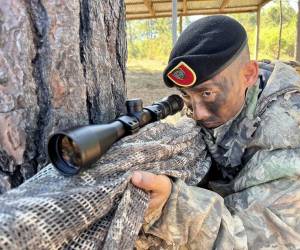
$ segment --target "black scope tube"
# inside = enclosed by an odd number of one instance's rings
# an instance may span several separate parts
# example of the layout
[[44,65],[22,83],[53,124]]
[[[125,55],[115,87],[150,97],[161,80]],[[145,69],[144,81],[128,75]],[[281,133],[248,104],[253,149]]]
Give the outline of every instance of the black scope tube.
[[51,136],[48,142],[48,155],[53,165],[63,174],[67,176],[75,175],[80,171],[88,167],[97,161],[111,146],[115,142],[126,135],[135,133],[142,127],[149,123],[162,119],[183,109],[183,100],[177,95],[172,95],[162,100],[144,108],[134,108],[133,111],[126,115],[118,117],[115,121],[107,124],[89,125],[74,128],[57,132]]

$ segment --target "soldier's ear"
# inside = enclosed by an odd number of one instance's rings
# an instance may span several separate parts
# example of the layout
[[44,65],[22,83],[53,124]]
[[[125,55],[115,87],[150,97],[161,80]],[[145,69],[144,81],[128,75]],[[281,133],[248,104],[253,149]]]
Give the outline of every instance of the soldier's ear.
[[243,79],[246,86],[246,87],[250,87],[254,85],[256,82],[258,78],[259,70],[257,61],[251,60],[245,64],[242,69],[242,77],[245,79]]

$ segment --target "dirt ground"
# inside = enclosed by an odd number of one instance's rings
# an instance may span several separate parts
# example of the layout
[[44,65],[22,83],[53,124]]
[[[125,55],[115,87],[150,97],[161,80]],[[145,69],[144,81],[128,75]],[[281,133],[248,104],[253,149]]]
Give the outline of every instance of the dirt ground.
[[176,90],[172,88],[167,88],[164,84],[162,78],[162,72],[147,72],[131,71],[127,71],[127,98],[142,98],[144,106],[153,104],[153,102],[161,100],[162,98],[172,94],[179,94]]
[[[178,94],[178,92],[175,88],[167,88],[163,82],[162,75],[163,70],[165,66],[165,63],[156,61],[146,60],[139,61],[137,60],[130,60],[127,64],[126,80],[127,84],[127,98],[142,98],[144,106],[150,105],[155,102],[159,101],[165,97],[174,94]],[[173,116],[167,117],[164,121],[175,124],[179,120],[183,113],[178,113]]]

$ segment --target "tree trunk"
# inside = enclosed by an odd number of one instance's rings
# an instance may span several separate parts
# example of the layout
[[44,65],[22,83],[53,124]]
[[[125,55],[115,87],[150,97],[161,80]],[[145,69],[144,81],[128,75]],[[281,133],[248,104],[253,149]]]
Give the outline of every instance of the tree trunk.
[[295,53],[295,60],[299,62],[300,62],[300,0],[298,0],[298,5],[297,22],[297,29],[296,36]]
[[125,11],[124,0],[79,0],[75,1],[53,0],[0,0],[0,193],[18,185],[30,177],[47,164],[47,142],[49,134],[59,129],[91,123],[107,122],[123,112],[126,94],[125,79],[126,46],[125,27]]

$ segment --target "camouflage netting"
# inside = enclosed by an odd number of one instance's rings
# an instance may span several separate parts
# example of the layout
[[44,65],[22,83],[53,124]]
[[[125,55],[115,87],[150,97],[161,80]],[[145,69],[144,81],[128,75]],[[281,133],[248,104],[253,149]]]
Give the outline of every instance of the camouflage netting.
[[138,134],[126,137],[117,143],[91,168],[77,176],[65,177],[58,173],[53,166],[49,165],[32,178],[17,188],[8,192],[0,197],[1,206],[0,211],[0,249],[132,249],[142,224],[149,198],[148,194],[134,187],[130,182],[131,173],[135,170],[144,170],[180,178],[185,180],[188,184],[193,185],[197,184],[207,172],[211,161],[206,155],[205,146],[202,140],[199,129],[191,119],[185,119],[175,126],[159,122],[150,124],[142,129]]

